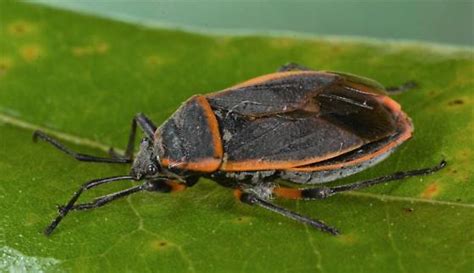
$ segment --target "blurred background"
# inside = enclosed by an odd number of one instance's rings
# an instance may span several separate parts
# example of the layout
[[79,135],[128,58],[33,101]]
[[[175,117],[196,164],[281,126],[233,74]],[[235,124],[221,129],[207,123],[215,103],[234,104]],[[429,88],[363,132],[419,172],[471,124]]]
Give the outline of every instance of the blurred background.
[[412,40],[460,46],[474,46],[474,1],[470,0],[408,0],[356,1],[352,0],[300,1],[166,1],[149,0],[145,1],[121,0],[117,1],[109,0],[35,0],[30,2],[45,4],[51,6],[152,26],[163,26],[201,32],[207,32],[223,34],[248,34],[259,33],[290,36],[313,35],[352,37],[366,37],[383,39]]

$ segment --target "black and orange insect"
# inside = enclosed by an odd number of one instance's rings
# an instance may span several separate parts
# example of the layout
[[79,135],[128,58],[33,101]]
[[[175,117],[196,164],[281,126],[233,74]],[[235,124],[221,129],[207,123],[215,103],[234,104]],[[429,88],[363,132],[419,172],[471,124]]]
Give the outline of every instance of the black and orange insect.
[[[71,210],[87,210],[100,207],[114,200],[142,191],[173,192],[195,185],[200,177],[208,178],[223,186],[235,189],[235,196],[242,202],[261,207],[334,235],[340,234],[336,228],[271,203],[273,196],[284,198],[312,200],[325,198],[341,192],[359,189],[408,177],[429,174],[446,166],[445,160],[435,167],[395,173],[377,178],[341,186],[329,187],[324,186],[300,188],[285,187],[277,183],[279,179],[305,185],[321,184],[359,172],[381,161],[412,136],[413,126],[410,119],[401,109],[400,105],[387,95],[387,90],[394,91],[412,87],[414,83],[408,83],[398,88],[385,88],[375,81],[350,74],[335,72],[314,71],[295,64],[287,64],[275,73],[255,78],[215,93],[192,96],[175,113],[158,128],[144,114],[137,114],[132,122],[127,148],[123,156],[111,149],[107,158],[76,153],[41,131],[34,132],[34,139],[41,138],[80,161],[132,164],[130,174],[93,180],[83,184],[66,205],[59,207],[59,214],[45,230],[48,236]],[[91,202],[75,204],[79,197],[84,191],[104,184],[123,180],[144,181],[137,186],[97,198]],[[143,131],[145,136],[141,142],[140,150],[134,160],[133,155],[137,124]]]

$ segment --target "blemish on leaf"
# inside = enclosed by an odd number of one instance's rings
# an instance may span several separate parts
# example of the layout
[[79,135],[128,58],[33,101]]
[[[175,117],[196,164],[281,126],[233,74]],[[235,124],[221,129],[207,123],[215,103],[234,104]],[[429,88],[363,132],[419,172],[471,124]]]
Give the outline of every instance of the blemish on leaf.
[[422,192],[420,196],[423,198],[430,199],[434,197],[439,194],[439,186],[435,183],[431,183],[433,184],[428,185],[428,187]]
[[12,66],[12,62],[10,58],[0,58],[0,76],[4,75],[11,67]]
[[99,42],[101,43],[98,43],[95,47],[97,53],[101,53],[101,54],[105,53],[109,50],[109,46],[108,44],[104,42]]
[[26,61],[30,62],[35,61],[41,56],[42,50],[40,46],[36,44],[30,44],[28,45],[22,46],[19,51],[22,58]]
[[160,251],[170,247],[173,245],[169,242],[164,240],[154,240],[150,242],[150,247],[154,250]]
[[105,42],[101,41],[103,42],[97,42],[90,45],[72,47],[72,51],[71,49],[73,55],[78,57],[85,56],[101,54],[105,54],[109,49],[109,44]]
[[149,66],[155,67],[158,66],[163,65],[165,63],[164,59],[156,55],[152,55],[145,58],[145,63]]
[[252,217],[241,216],[239,217],[238,217],[232,221],[233,223],[240,224],[246,224],[251,222],[252,218]]
[[73,47],[72,50],[73,55],[78,56],[82,56],[91,54],[92,50],[92,48],[88,47]]
[[338,240],[343,243],[349,245],[354,245],[357,241],[357,239],[355,235],[353,234],[342,234],[337,237]]
[[20,36],[28,34],[32,32],[35,28],[35,27],[32,23],[25,21],[17,21],[8,25],[7,28],[8,33],[15,36]]
[[457,99],[453,100],[449,102],[448,101],[448,105],[453,106],[465,104],[463,103],[465,102],[461,99]]
[[405,208],[402,209],[407,213],[411,213],[414,212],[415,209],[411,207],[407,207]]

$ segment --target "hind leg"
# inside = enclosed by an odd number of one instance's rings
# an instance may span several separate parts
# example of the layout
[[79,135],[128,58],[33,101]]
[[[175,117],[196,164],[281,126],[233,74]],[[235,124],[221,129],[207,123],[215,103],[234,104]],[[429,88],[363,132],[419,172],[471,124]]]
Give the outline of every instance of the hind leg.
[[440,170],[446,166],[446,161],[442,160],[439,164],[433,167],[427,168],[394,173],[392,174],[350,184],[332,187],[299,188],[274,187],[273,192],[276,196],[289,199],[303,199],[308,200],[319,199],[323,199],[342,192],[356,190],[369,187],[388,182],[397,181],[410,177],[428,175]]

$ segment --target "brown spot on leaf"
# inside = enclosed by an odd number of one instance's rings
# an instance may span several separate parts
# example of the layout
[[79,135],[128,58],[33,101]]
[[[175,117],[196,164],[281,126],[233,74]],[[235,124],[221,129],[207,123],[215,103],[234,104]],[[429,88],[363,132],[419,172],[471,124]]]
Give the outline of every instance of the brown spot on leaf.
[[449,102],[448,101],[448,105],[453,106],[457,105],[461,105],[465,103],[464,102],[462,99],[456,99],[454,100],[453,100]]
[[36,44],[30,44],[28,45],[22,46],[19,51],[22,58],[26,61],[30,62],[35,61],[41,56],[42,50],[40,46]]
[[414,211],[414,208],[408,207],[410,208],[403,208],[404,211],[408,213],[410,213]]
[[439,186],[435,183],[433,183],[429,185],[428,186],[421,194],[422,199],[423,198],[430,199],[434,197],[439,194]]
[[17,21],[8,25],[7,28],[8,33],[15,36],[20,36],[28,34],[32,32],[35,28],[35,27],[32,23],[25,21]]
[[109,44],[105,42],[101,41],[103,42],[97,42],[90,45],[72,47],[72,51],[71,49],[73,55],[79,57],[92,55],[105,54],[109,49]]
[[167,242],[169,241],[161,240],[153,240],[152,242],[151,240],[150,246],[153,250],[157,250],[160,251],[165,249],[171,246],[171,243]]

